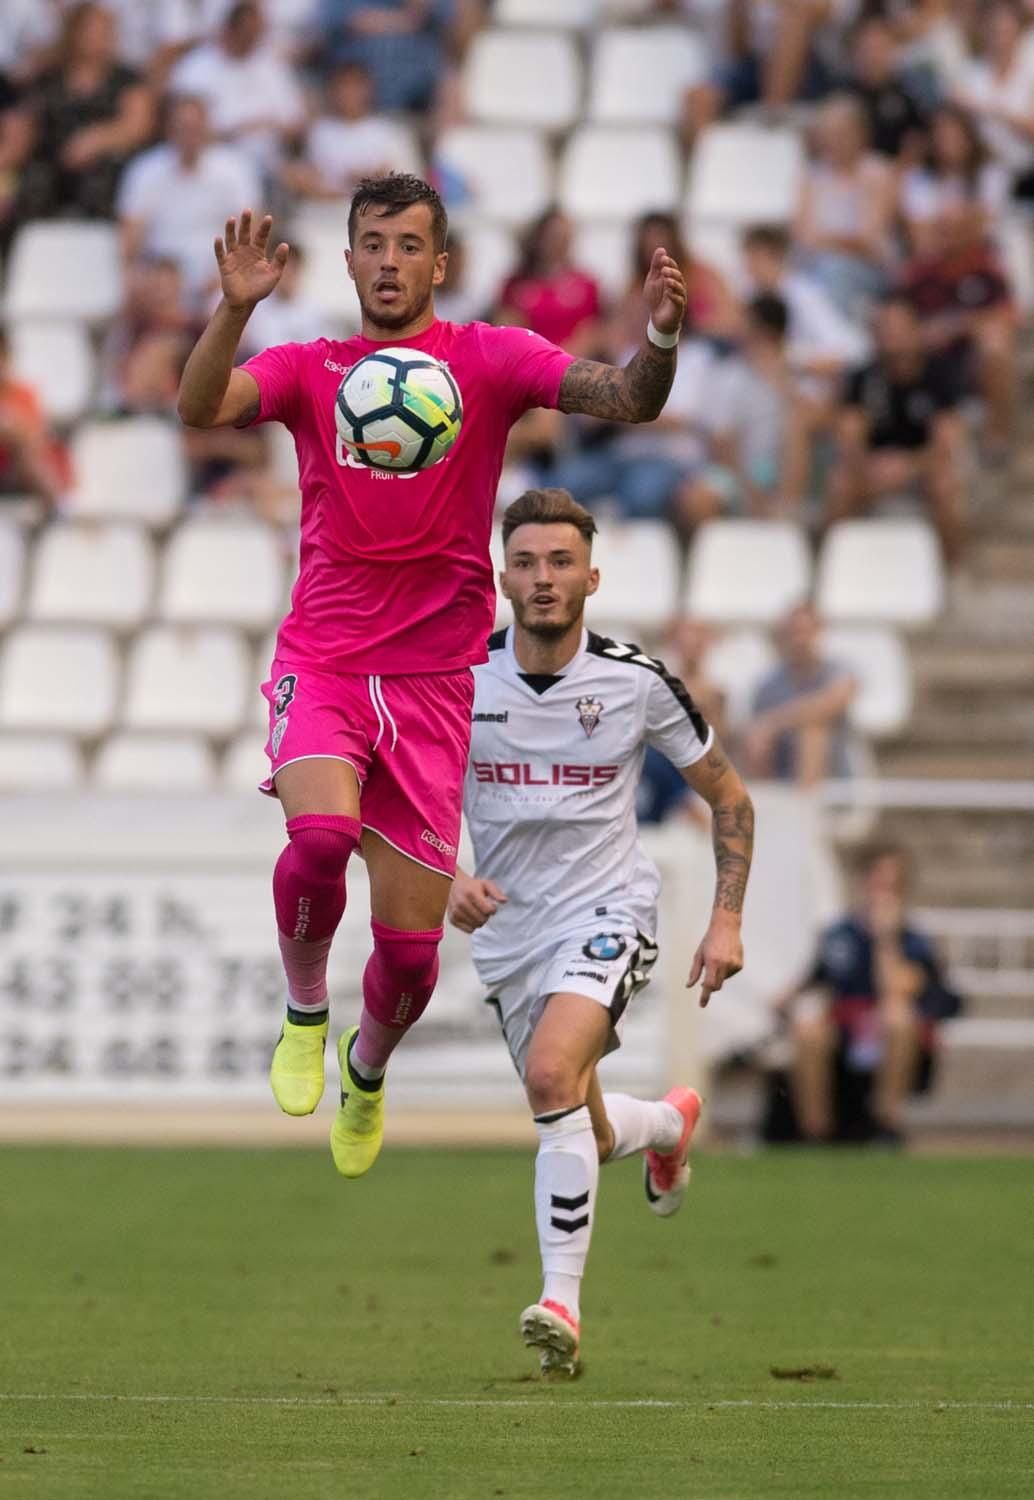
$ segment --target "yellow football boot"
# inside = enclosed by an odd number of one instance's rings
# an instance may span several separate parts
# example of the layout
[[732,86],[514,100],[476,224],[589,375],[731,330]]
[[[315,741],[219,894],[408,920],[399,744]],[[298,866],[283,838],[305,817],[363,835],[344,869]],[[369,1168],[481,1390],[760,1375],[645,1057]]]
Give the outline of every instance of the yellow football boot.
[[332,1126],[330,1138],[332,1154],[338,1171],[345,1177],[356,1178],[365,1174],[377,1159],[383,1141],[384,1119],[384,1080],[375,1091],[357,1088],[352,1081],[348,1067],[348,1048],[359,1030],[356,1026],[342,1034],[338,1041],[338,1054],[342,1081],[341,1102]]
[[324,1054],[328,1031],[328,1018],[317,1024],[299,1025],[286,1018],[273,1055],[270,1071],[270,1082],[273,1094],[281,1110],[292,1117],[311,1114],[320,1102],[324,1089]]

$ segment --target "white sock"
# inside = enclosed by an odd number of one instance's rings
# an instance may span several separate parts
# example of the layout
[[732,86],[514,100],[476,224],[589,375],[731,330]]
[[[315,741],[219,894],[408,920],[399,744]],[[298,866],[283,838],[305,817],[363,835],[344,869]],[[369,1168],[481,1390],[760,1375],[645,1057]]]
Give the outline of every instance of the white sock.
[[537,1227],[543,1270],[542,1300],[553,1300],[564,1306],[577,1320],[580,1316],[579,1291],[590,1242],[599,1170],[598,1151],[587,1106],[581,1106],[556,1118],[547,1116],[535,1120],[540,1142],[535,1169],[535,1202]]
[[674,1105],[664,1101],[643,1101],[621,1093],[604,1093],[603,1098],[604,1107],[615,1136],[615,1144],[607,1160],[612,1161],[640,1153],[648,1149],[664,1152],[673,1151],[678,1145],[685,1123],[681,1114]]

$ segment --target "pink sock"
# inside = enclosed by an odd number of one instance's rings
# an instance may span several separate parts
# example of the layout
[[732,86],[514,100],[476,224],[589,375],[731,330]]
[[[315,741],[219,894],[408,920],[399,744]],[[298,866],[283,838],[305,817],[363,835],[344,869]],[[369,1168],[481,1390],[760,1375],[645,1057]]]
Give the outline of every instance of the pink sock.
[[348,860],[360,840],[361,826],[355,818],[331,815],[304,815],[286,821],[289,842],[281,854],[274,871],[273,890],[281,954],[287,978],[291,1006],[304,1011],[322,1010],[327,1008],[326,967],[332,939],[346,905],[345,872]]
[[403,931],[394,929],[374,920],[371,925],[374,936],[374,950],[363,974],[364,1003],[358,1034],[353,1045],[356,1061],[367,1069],[383,1069],[404,1034],[422,1015],[432,995],[439,969],[438,949],[443,933],[442,928],[425,931]]

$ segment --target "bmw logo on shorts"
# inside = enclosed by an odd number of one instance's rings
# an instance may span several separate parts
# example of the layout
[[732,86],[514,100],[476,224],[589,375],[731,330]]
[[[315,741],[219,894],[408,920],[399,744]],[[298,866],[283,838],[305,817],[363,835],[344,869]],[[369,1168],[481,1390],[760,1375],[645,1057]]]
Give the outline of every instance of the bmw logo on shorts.
[[586,958],[602,962],[612,962],[621,957],[626,950],[627,944],[626,939],[619,934],[609,933],[600,933],[592,937],[583,947],[582,952]]

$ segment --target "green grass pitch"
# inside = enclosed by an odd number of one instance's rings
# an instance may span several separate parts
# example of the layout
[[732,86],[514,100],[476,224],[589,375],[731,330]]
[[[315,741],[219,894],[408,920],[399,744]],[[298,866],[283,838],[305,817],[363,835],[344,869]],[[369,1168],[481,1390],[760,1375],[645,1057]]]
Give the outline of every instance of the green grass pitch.
[[[644,1207],[637,1162],[604,1169],[586,1293],[583,1378],[563,1386],[541,1386],[515,1331],[519,1312],[540,1290],[530,1204],[531,1156],[517,1152],[387,1150],[370,1178],[351,1184],[336,1178],[328,1153],[261,1150],[95,1150],[23,1148],[0,1151],[0,1497],[21,1500],[476,1500],[583,1497],[593,1500],[905,1495],[909,1500],[1034,1495],[1034,1281],[1031,1252],[1032,1165],[1022,1160],[938,1160],[845,1153],[702,1158],[680,1217],[658,1222]],[[825,1379],[776,1378],[771,1371],[825,1370]]]

